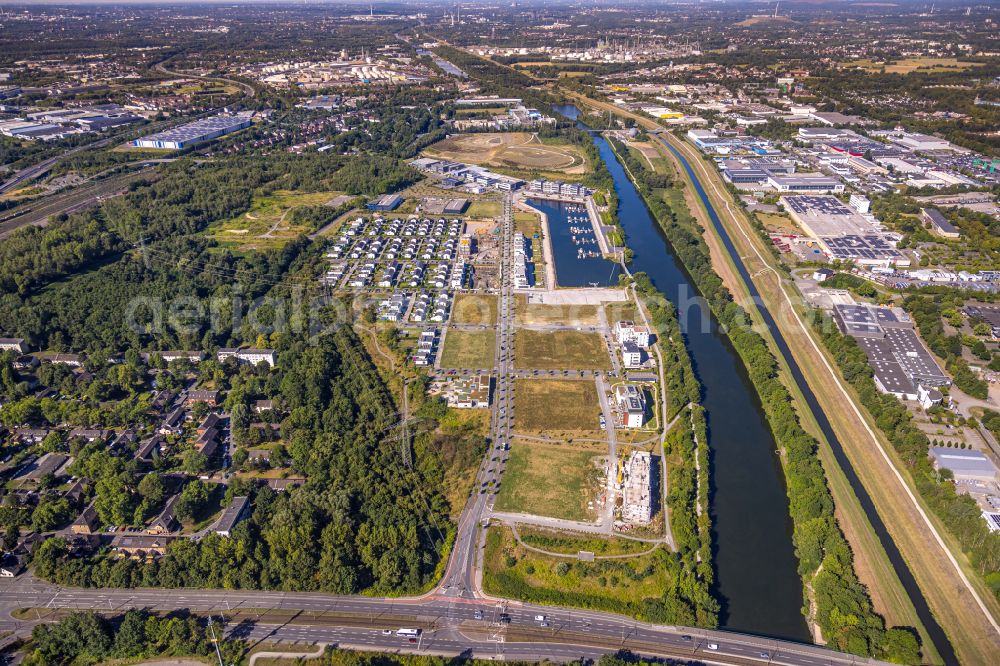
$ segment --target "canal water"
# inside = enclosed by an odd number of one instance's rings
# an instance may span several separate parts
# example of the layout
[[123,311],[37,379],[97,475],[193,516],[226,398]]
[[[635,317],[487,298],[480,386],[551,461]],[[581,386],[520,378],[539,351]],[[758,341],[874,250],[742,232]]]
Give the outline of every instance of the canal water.
[[[825,413],[822,409],[794,359],[781,331],[776,327],[772,315],[765,306],[746,268],[741,262],[737,267],[752,297],[758,304],[765,325],[772,331],[778,350],[790,368],[792,376],[824,435],[876,534],[931,641],[946,665],[958,664],[957,656],[943,629],[934,617],[924,596],[875,507],[873,501],[861,482],[846,455]],[[695,190],[706,209],[710,219],[730,254],[736,257],[737,251],[698,179],[686,158],[667,142],[660,139],[682,164],[695,186]]]
[[544,199],[529,199],[527,203],[547,216],[549,232],[554,260],[557,284],[562,287],[592,287],[617,285],[621,267],[616,263],[603,258],[591,223],[585,207],[580,204]]
[[[716,573],[714,594],[722,604],[721,627],[737,631],[800,641],[812,640],[801,612],[803,591],[791,540],[792,528],[788,512],[786,490],[775,443],[765,419],[757,396],[734,349],[730,345],[673,255],[673,251],[607,143],[600,135],[592,136],[614,180],[619,201],[618,216],[625,232],[626,244],[634,253],[630,268],[634,272],[646,272],[658,290],[678,306],[689,352],[703,389],[702,403],[708,420],[711,471],[710,513],[713,524],[713,556]],[[576,107],[556,107],[561,114],[576,119]]]

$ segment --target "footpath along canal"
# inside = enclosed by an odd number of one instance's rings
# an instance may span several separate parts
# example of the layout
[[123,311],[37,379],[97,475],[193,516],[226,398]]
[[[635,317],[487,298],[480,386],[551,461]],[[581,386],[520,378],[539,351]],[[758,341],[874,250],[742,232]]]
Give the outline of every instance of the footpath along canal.
[[[812,640],[802,613],[803,592],[793,548],[784,479],[774,441],[754,389],[737,354],[723,334],[675,258],[671,248],[605,139],[596,133],[592,137],[611,173],[619,200],[618,217],[624,229],[627,246],[632,249],[631,272],[645,272],[659,291],[679,307],[682,326],[695,370],[703,388],[702,402],[708,420],[711,471],[710,510],[713,526],[713,555],[716,577],[713,593],[722,604],[720,626],[731,630],[807,642]],[[575,106],[555,109],[571,119],[578,115]]]
[[[829,421],[795,361],[781,332],[777,327],[769,310],[763,305],[763,301],[725,228],[704,189],[701,182],[685,157],[666,141],[660,137],[661,142],[679,161],[695,186],[695,190],[717,232],[734,261],[742,279],[746,284],[751,297],[758,305],[764,323],[772,333],[780,354],[790,369],[792,376],[830,446],[834,456],[849,482],[915,609],[916,613],[945,664],[958,664],[958,659],[945,633],[932,614],[925,598],[875,507],[873,502],[851,465]],[[603,138],[598,138],[607,148],[601,147],[602,157],[607,151],[614,160],[613,152]],[[624,177],[624,172],[616,160],[615,164]]]

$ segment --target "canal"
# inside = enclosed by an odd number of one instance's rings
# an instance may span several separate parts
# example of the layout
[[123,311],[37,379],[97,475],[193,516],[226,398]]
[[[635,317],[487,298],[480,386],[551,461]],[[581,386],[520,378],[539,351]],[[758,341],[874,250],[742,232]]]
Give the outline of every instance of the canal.
[[621,269],[618,263],[604,259],[586,209],[582,204],[545,199],[532,198],[526,202],[547,217],[557,284],[562,287],[592,287],[617,285]]
[[[702,402],[708,421],[711,471],[710,510],[713,526],[713,554],[716,576],[713,593],[721,604],[720,626],[736,631],[808,642],[812,640],[802,614],[803,590],[791,539],[792,532],[783,474],[776,453],[776,446],[753,387],[738,356],[718,327],[674,256],[673,251],[607,143],[600,135],[592,136],[612,176],[619,201],[618,215],[625,232],[627,245],[634,253],[630,268],[634,272],[646,272],[658,290],[679,306],[688,349],[703,390]],[[555,109],[573,119],[578,112],[573,106]]]
[[[782,333],[777,327],[742,261],[736,261],[736,265],[742,279],[747,285],[751,298],[757,303],[764,323],[772,333],[779,352],[789,367],[793,378],[808,407],[812,412],[839,465],[843,471],[876,534],[931,641],[945,663],[949,665],[959,663],[956,654],[944,631],[932,614],[928,604],[896,544],[891,537],[870,496],[858,477],[846,455],[825,413],[822,409],[794,359]],[[666,141],[659,139],[682,165],[694,184],[696,193],[706,209],[710,220],[731,256],[740,256],[694,171],[685,157]]]

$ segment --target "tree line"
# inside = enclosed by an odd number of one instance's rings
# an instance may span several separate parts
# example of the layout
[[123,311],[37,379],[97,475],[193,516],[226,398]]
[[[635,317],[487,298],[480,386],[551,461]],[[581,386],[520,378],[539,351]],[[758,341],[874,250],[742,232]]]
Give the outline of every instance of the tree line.
[[[611,139],[617,155],[635,178],[635,185],[681,261],[740,356],[755,387],[776,442],[783,453],[782,460],[788,489],[789,509],[793,524],[793,540],[803,582],[812,588],[816,610],[814,618],[829,643],[838,650],[907,663],[920,663],[919,643],[915,632],[907,628],[886,628],[883,620],[874,610],[870,597],[854,571],[853,556],[834,514],[834,502],[818,457],[818,442],[804,430],[792,405],[792,396],[779,377],[777,362],[764,339],[749,326],[749,314],[733,298],[712,266],[709,250],[697,223],[687,210],[669,206],[654,186],[646,181],[648,170],[621,142]],[[683,187],[682,180],[672,186]]]
[[[72,664],[86,666],[110,660],[131,660],[158,657],[176,657],[185,656],[206,657],[213,654],[215,648],[203,619],[184,614],[161,617],[142,610],[129,610],[123,614],[107,618],[95,612],[75,612],[52,624],[38,624],[32,629],[31,650],[24,662],[30,666],[58,666]],[[232,663],[242,650],[240,642],[228,640],[218,643],[228,663]]]

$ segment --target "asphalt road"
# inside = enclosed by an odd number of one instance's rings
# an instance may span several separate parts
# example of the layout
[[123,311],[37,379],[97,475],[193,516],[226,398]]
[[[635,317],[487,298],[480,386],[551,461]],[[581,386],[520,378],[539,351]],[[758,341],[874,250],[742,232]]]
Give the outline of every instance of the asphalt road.
[[6,181],[0,184],[0,195],[10,191],[49,171],[55,163],[67,157],[84,150],[103,148],[111,143],[112,138],[108,138],[78,146],[19,171]]
[[[24,633],[31,627],[32,619],[14,620],[9,613],[16,608],[121,611],[132,607],[166,612],[182,608],[212,614],[225,625],[226,636],[285,642],[324,643],[371,649],[400,650],[453,655],[471,652],[481,655],[503,654],[507,658],[541,658],[569,660],[584,656],[594,657],[624,648],[643,654],[692,658],[726,664],[771,663],[793,666],[841,666],[880,663],[816,647],[724,632],[678,627],[654,626],[606,613],[551,608],[512,602],[503,606],[507,622],[498,622],[497,602],[474,595],[470,598],[449,595],[445,590],[420,598],[390,599],[336,596],[316,593],[292,593],[255,591],[59,588],[26,575],[0,582],[0,631]],[[418,644],[381,632],[401,626],[420,628],[424,634]],[[547,628],[535,617],[543,614]],[[508,638],[501,644],[496,639],[503,634]]]

